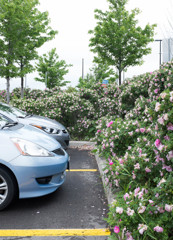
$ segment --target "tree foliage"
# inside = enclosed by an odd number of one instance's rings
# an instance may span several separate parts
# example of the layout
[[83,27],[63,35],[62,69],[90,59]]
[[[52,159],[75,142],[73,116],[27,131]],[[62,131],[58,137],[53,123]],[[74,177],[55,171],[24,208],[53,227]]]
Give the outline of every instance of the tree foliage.
[[150,53],[151,49],[147,46],[149,42],[153,41],[154,29],[155,25],[151,25],[147,24],[144,29],[137,25],[136,15],[140,14],[139,13],[139,9],[135,9],[130,12],[127,11],[125,7],[128,0],[108,0],[109,4],[109,11],[104,12],[100,10],[96,9],[95,12],[95,17],[97,21],[97,24],[94,30],[90,30],[89,33],[93,35],[90,40],[90,45],[92,51],[97,54],[102,61],[108,63],[109,65],[116,66],[119,72],[119,84],[121,84],[121,75],[122,71],[127,69],[130,65],[131,66],[142,64],[142,57]]
[[37,81],[45,82],[47,87],[49,88],[53,88],[56,86],[65,86],[65,85],[70,82],[64,80],[64,75],[68,73],[69,70],[67,68],[73,65],[69,64],[66,64],[65,60],[59,60],[59,57],[57,53],[56,52],[56,47],[46,54],[42,54],[44,55],[39,57],[39,62],[38,62],[36,67],[39,74],[40,78],[35,78],[36,82]]
[[58,32],[53,30],[49,26],[48,12],[41,12],[36,8],[39,4],[39,0],[0,0],[0,62],[1,66],[0,70],[0,76],[7,78],[7,102],[9,102],[9,98],[10,78],[15,77],[21,77],[21,95],[23,95],[23,77],[28,73],[32,72],[34,68],[31,63],[31,60],[37,59],[37,48],[41,47],[45,42],[52,39],[55,35]]

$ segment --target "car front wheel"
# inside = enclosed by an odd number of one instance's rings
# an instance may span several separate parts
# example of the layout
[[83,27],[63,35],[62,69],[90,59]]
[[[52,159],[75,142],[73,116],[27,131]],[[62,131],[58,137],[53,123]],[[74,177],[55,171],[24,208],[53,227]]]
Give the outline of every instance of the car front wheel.
[[17,190],[14,178],[11,173],[6,170],[2,168],[0,168],[0,210],[2,210],[6,208],[13,200],[16,195]]

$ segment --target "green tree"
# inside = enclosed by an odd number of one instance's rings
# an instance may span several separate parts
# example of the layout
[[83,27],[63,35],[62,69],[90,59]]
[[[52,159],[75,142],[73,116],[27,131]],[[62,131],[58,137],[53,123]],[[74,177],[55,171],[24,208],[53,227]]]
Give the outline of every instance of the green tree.
[[17,61],[19,68],[19,75],[21,78],[21,96],[22,98],[24,94],[23,92],[24,76],[28,73],[32,72],[34,69],[33,64],[32,66],[31,61],[37,58],[38,58],[37,49],[43,45],[46,42],[53,39],[57,33],[57,31],[52,30],[52,29],[49,25],[50,21],[48,17],[48,12],[41,12],[36,8],[39,4],[39,0],[17,0],[19,3],[21,7],[19,10],[20,29],[19,27],[18,32],[18,37],[20,40],[17,47],[16,51],[16,55]]
[[13,1],[1,0],[0,1],[0,75],[2,78],[6,78],[7,84],[7,102],[9,102],[10,96],[9,97],[10,87],[10,78],[17,77],[18,71],[18,69],[15,64],[15,54],[14,49],[16,48],[16,44],[18,40],[16,33],[17,28],[15,19],[16,20],[18,16],[15,10]]
[[40,78],[35,78],[36,81],[46,82],[46,87],[50,88],[54,88],[56,86],[67,86],[65,85],[71,81],[65,81],[63,76],[67,74],[69,70],[67,68],[73,65],[69,64],[66,64],[65,60],[59,60],[59,57],[57,53],[56,52],[56,47],[46,54],[42,54],[44,55],[39,57],[39,61],[36,66],[36,68],[39,74]]
[[79,84],[76,86],[79,88],[91,88],[95,86],[95,84],[100,83],[98,82],[102,83],[103,80],[106,79],[111,83],[116,81],[116,78],[117,76],[115,72],[111,67],[106,64],[102,63],[97,57],[98,62],[93,64],[93,66],[90,70],[90,73],[87,74],[83,80],[82,76],[79,80]]
[[37,56],[37,52],[36,49],[43,45],[47,41],[53,38],[57,32],[52,30],[49,26],[49,21],[47,11],[42,13],[38,11],[37,6],[40,2],[37,0],[0,0],[0,37],[1,35],[0,44],[0,61],[1,65],[0,70],[0,76],[7,78],[7,103],[10,99],[9,93],[10,87],[10,78],[15,77],[21,77],[21,96],[23,96],[23,79],[26,74],[33,71],[33,67],[30,60],[34,60]]
[[126,10],[125,6],[128,0],[108,0],[109,4],[109,11],[104,12],[100,10],[96,9],[95,12],[95,17],[97,21],[97,24],[94,30],[90,30],[89,33],[93,35],[90,40],[91,51],[98,54],[99,58],[104,62],[117,68],[119,73],[119,85],[121,85],[121,73],[126,70],[130,66],[138,65],[142,64],[142,57],[150,53],[152,48],[147,47],[148,43],[154,40],[153,38],[154,34],[154,29],[156,25],[151,25],[147,24],[144,29],[137,25],[136,15],[139,14],[139,9],[135,9],[130,12]]

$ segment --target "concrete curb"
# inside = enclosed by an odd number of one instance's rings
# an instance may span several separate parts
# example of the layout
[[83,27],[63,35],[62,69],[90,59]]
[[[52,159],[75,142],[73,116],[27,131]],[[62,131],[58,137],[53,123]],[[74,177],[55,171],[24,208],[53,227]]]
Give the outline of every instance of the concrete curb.
[[68,147],[78,147],[87,146],[85,145],[89,146],[93,146],[94,147],[95,146],[95,142],[81,141],[70,141],[70,146]]
[[[102,180],[103,185],[105,193],[108,203],[109,204],[111,204],[115,199],[115,195],[112,193],[111,188],[110,188],[107,186],[106,185],[104,174],[104,170],[102,169],[104,169],[106,165],[106,161],[100,157],[99,156],[98,154],[95,154],[95,157],[98,167]],[[87,146],[90,147],[92,146],[94,149],[95,144],[94,142],[80,141],[70,141],[70,146],[68,147],[77,147],[75,148],[79,147],[79,148]]]

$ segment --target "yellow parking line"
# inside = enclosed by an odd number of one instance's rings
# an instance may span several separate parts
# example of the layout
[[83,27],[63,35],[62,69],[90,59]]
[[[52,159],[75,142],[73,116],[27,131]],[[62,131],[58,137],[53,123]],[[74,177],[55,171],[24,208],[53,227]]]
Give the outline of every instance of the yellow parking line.
[[99,170],[95,169],[69,169],[71,170],[67,170],[65,171],[74,172],[95,172]]
[[31,230],[25,229],[19,229],[11,230],[5,229],[7,230],[2,229],[4,230],[0,230],[0,236],[2,237],[8,236],[12,237],[16,237],[21,236],[19,237],[32,236],[44,236],[42,237],[49,236],[109,236],[110,234],[110,233],[109,229],[29,229]]

